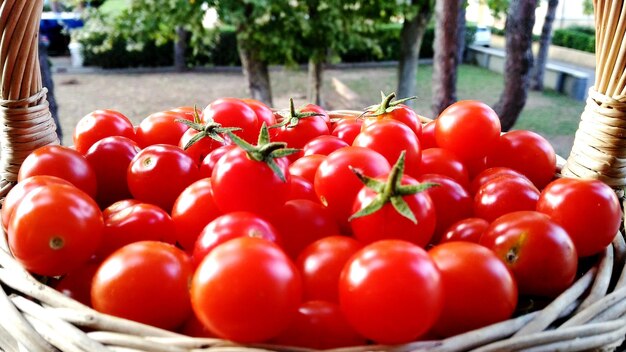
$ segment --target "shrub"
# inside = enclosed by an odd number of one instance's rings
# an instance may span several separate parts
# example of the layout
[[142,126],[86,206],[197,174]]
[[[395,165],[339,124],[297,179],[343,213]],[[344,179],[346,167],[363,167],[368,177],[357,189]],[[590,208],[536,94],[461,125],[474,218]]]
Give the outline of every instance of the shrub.
[[586,27],[572,27],[564,29],[556,29],[553,34],[552,44],[593,53],[595,52],[595,31]]

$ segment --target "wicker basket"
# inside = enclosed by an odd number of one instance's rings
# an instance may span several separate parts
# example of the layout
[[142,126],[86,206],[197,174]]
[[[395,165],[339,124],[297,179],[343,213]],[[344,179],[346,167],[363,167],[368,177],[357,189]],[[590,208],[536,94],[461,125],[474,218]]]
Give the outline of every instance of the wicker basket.
[[[306,350],[286,347],[258,345],[243,346],[219,339],[193,338],[99,313],[65,296],[35,279],[12,257],[4,235],[0,235],[0,348],[8,352],[29,351],[158,351],[171,352],[198,351],[247,351]],[[340,349],[345,352],[386,350],[403,351],[512,351],[516,350],[547,351],[613,350],[622,344],[626,333],[626,243],[620,232],[594,265],[567,290],[543,309],[483,328],[439,341],[427,341],[397,346],[364,346]],[[3,125],[2,134],[0,197],[4,196],[15,182],[18,169],[25,157],[37,147],[58,142],[40,76],[37,52],[38,29],[43,0],[0,0],[0,68],[2,75],[0,95],[0,116]],[[595,4],[598,33],[598,83],[591,89],[570,159],[561,167],[564,176],[600,178],[620,191],[625,186],[626,152],[626,91],[623,92],[626,60],[626,5],[621,1],[598,0]]]

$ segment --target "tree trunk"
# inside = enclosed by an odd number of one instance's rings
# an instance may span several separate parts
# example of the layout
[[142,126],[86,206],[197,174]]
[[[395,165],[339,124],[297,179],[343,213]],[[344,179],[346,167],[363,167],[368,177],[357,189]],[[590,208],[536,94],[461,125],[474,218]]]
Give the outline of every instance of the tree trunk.
[[463,63],[465,60],[466,38],[466,5],[467,0],[458,0],[457,36],[457,48],[458,52],[457,55],[457,59],[459,64]]
[[456,91],[457,69],[459,61],[458,38],[459,0],[440,0],[436,2],[435,10],[436,16],[436,24],[434,44],[434,54],[432,84],[432,116],[436,117],[447,107],[456,101]]
[[545,18],[540,39],[539,49],[537,54],[532,76],[530,88],[537,91],[543,91],[544,87],[544,82],[543,82],[546,64],[547,62],[549,47],[551,43],[553,23],[555,19],[556,10],[559,2],[558,0],[548,0],[548,7]]
[[310,59],[308,63],[308,88],[307,97],[308,101],[319,106],[323,106],[324,104],[323,98],[321,93],[321,89],[323,84],[323,62],[318,62],[318,60]]
[[516,122],[526,102],[533,59],[532,50],[532,30],[535,20],[535,11],[537,0],[511,0],[506,18],[506,43],[505,47],[506,55],[505,63],[504,88],[499,100],[495,105],[494,109],[500,118],[503,131],[508,131]]
[[58,114],[58,107],[56,101],[54,90],[54,82],[53,82],[51,69],[49,64],[47,46],[40,41],[39,44],[39,61],[42,78],[42,85],[48,89],[47,98],[49,105],[49,110],[51,114],[56,125],[56,132],[58,137],[61,144],[63,143],[63,135],[62,126],[59,119]]
[[[421,47],[423,36],[426,30],[427,25],[433,13],[434,4],[432,0],[423,0],[421,1],[413,0],[413,5],[416,5],[420,8],[415,17],[405,19],[401,31],[401,50],[399,64],[397,97],[402,98],[415,96],[417,91],[417,82],[416,78],[418,65],[419,53]],[[411,100],[405,102],[410,106],[414,105]]]
[[244,75],[247,79],[249,91],[251,98],[261,101],[269,106],[273,106],[268,65],[266,62],[260,59],[260,53],[252,46],[247,44],[245,40],[238,36],[237,41],[239,55]]
[[176,39],[174,45],[174,66],[177,71],[181,72],[186,70],[186,56],[187,40],[189,32],[181,26],[176,26]]

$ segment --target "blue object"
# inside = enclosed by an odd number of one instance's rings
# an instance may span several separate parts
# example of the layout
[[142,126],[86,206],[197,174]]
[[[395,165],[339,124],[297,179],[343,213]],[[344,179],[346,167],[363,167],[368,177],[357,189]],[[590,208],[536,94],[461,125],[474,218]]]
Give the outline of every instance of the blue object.
[[41,40],[48,43],[48,50],[51,55],[62,55],[67,53],[67,46],[69,42],[69,38],[68,31],[84,26],[84,23],[80,16],[80,14],[71,12],[62,12],[58,13],[52,12],[43,12],[40,22],[40,30]]

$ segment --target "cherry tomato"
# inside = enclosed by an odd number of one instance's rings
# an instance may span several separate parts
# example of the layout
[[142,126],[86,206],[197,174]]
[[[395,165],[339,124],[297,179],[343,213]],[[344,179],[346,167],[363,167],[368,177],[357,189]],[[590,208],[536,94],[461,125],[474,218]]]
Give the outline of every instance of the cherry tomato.
[[256,143],[259,133],[260,125],[255,110],[243,101],[235,98],[223,98],[214,101],[205,108],[203,112],[202,122],[214,121],[220,124],[224,127],[238,127],[242,129],[233,133],[250,143]]
[[504,176],[509,177],[520,178],[525,179],[531,182],[528,178],[517,171],[507,167],[491,167],[482,171],[473,178],[471,182],[469,190],[471,194],[475,194],[482,185],[493,179]]
[[430,148],[422,151],[421,164],[419,167],[419,174],[438,174],[450,177],[456,181],[462,186],[467,189],[469,185],[469,175],[468,170],[464,163],[453,153],[441,148]]
[[356,333],[346,320],[337,303],[319,301],[309,301],[302,303],[298,310],[297,314],[287,330],[283,332],[276,338],[272,340],[272,343],[287,346],[294,346],[311,348],[316,349],[325,349],[356,346],[363,345],[367,342],[365,338]]
[[94,276],[91,292],[91,297],[94,308],[100,312],[166,329],[174,329],[187,320],[191,313],[189,289],[189,283],[192,277],[192,266],[189,257],[181,250],[169,244],[152,241],[141,241],[124,246],[109,256],[101,265]]
[[444,291],[440,272],[425,250],[409,242],[398,240],[383,240],[371,244],[363,248],[350,259],[342,271],[339,284],[339,296],[341,310],[355,330],[367,338],[383,344],[398,344],[414,341],[430,330],[437,320],[443,308],[444,300]]
[[132,195],[139,200],[159,206],[167,212],[171,210],[176,199],[185,188],[199,179],[199,169],[195,162],[178,147],[162,144],[149,146],[138,153],[130,163],[127,176],[128,185]]
[[395,120],[404,124],[412,130],[418,138],[422,136],[422,124],[417,114],[409,107],[403,104],[399,104],[390,111],[374,116],[369,116],[376,111],[370,111],[366,112],[363,122],[362,131],[371,124],[377,121],[384,120]]
[[540,194],[535,186],[524,178],[506,176],[492,179],[481,186],[474,197],[474,203],[473,207],[475,215],[490,222],[503,215],[514,211],[535,210],[536,204]]
[[217,148],[213,150],[207,155],[205,157],[202,161],[200,165],[200,174],[202,178],[210,178],[212,175],[213,169],[218,160],[225,154],[237,146],[233,144],[227,144],[229,145],[224,145]]
[[91,260],[64,276],[53,285],[52,285],[56,290],[73,299],[89,307],[92,307],[91,298],[91,292],[92,280],[101,263],[99,261]]
[[81,154],[85,154],[92,145],[102,138],[113,136],[120,136],[135,140],[135,135],[134,126],[128,118],[120,112],[112,110],[96,110],[86,115],[79,120],[74,130],[73,137],[74,148]]
[[298,159],[289,165],[289,170],[290,174],[300,176],[312,183],[314,183],[315,175],[320,164],[326,159],[326,155],[314,154],[306,155]]
[[573,283],[576,273],[578,260],[575,246],[565,230],[546,215],[535,211],[519,211],[504,215],[492,222],[488,229],[484,232],[480,239],[480,244],[492,250],[507,266],[512,272],[518,285],[520,294],[555,297],[569,287]]
[[[294,125],[290,122],[283,126],[270,129],[270,133],[272,137],[272,141],[279,141],[286,142],[288,147],[301,149],[310,141],[317,137],[330,134],[326,121],[322,117],[316,116],[310,116],[306,117],[295,117],[296,121]],[[292,116],[282,116],[281,119],[294,119]]]
[[326,134],[327,135],[321,135],[312,139],[303,146],[303,156],[314,154],[327,155],[334,151],[343,147],[348,146],[346,142],[338,137]]
[[271,108],[262,102],[254,99],[242,99],[243,102],[251,108],[253,109],[257,117],[259,127],[264,123],[268,126],[272,126],[276,123],[276,119],[274,113]]
[[25,269],[33,273],[46,276],[59,276],[70,272],[85,264],[94,254],[102,241],[103,223],[102,214],[95,201],[77,187],[60,184],[49,184],[35,188],[28,192],[15,208],[8,227],[8,241],[12,253]]
[[68,181],[86,193],[94,199],[97,192],[97,184],[96,173],[84,156],[75,150],[68,147],[53,145],[48,145],[37,149],[27,156],[20,168],[18,175],[18,182],[31,176],[40,175],[45,175],[56,176]]
[[112,216],[116,213],[121,211],[133,205],[137,204],[141,204],[142,202],[138,200],[133,198],[128,198],[130,199],[126,199],[118,201],[114,203],[102,210],[102,214],[105,219]]
[[183,134],[177,144],[182,150],[187,154],[199,165],[200,165],[207,155],[211,153],[212,151],[221,147],[225,145],[226,141],[222,142],[217,141],[207,136],[202,138],[189,146],[188,145],[191,139],[195,137],[200,132],[192,128],[190,128]]
[[339,303],[338,292],[338,284],[342,269],[350,258],[359,250],[363,247],[363,244],[351,237],[346,236],[330,235],[322,238],[310,244],[301,252],[296,261],[296,265],[302,275],[305,300],[321,300]]
[[125,137],[117,136],[113,136],[104,138],[93,144],[85,154],[85,158],[89,163],[96,174],[97,186],[96,200],[101,208],[105,208],[117,201],[132,197],[127,182],[127,171],[131,161],[140,150],[137,144],[132,140]]
[[177,198],[172,208],[171,215],[175,227],[176,241],[183,249],[189,252],[193,249],[197,239],[205,226],[213,220],[222,214],[217,207],[213,198],[211,182],[209,178],[203,178],[189,185]]
[[493,109],[484,103],[478,101],[468,100],[456,102],[445,109],[438,117],[435,128],[435,137],[438,146],[454,153],[462,160],[473,159],[486,156],[497,144],[500,137],[501,127],[499,118]]
[[189,128],[186,124],[176,121],[182,119],[187,120],[188,115],[182,112],[178,113],[171,111],[162,111],[150,115],[144,118],[140,123],[135,132],[137,143],[142,149],[148,146],[158,144],[162,144],[177,145],[182,136]]
[[352,145],[353,141],[360,132],[363,123],[363,119],[353,118],[345,118],[336,124],[331,132],[332,135],[337,137],[345,141],[348,145]]
[[432,148],[438,147],[435,138],[435,131],[436,119],[426,123],[422,125],[422,134],[420,138],[420,144],[423,150],[427,149]]
[[302,298],[302,283],[298,272],[294,265],[276,244],[260,238],[240,237],[226,242],[213,249],[200,264],[195,273],[191,285],[192,306],[200,321],[219,337],[243,343],[265,341],[275,337],[288,328],[297,313]]
[[580,256],[585,257],[601,252],[615,237],[619,230],[622,214],[620,203],[615,193],[609,186],[598,180],[589,180],[562,178],[552,182],[544,188],[537,203],[537,210],[548,215],[554,221],[563,227],[572,239]]
[[330,117],[327,111],[321,107],[317,105],[309,103],[304,106],[300,108],[300,112],[304,112],[305,113],[310,112],[319,114],[318,118],[319,117],[326,122],[329,129],[330,129],[331,125]]
[[477,244],[468,242],[451,242],[435,246],[428,252],[441,274],[444,304],[442,312],[432,330],[441,337],[448,337],[479,328],[508,319],[513,315],[517,304],[518,296],[517,286],[513,276],[504,263],[490,250]]
[[291,187],[289,195],[288,200],[304,199],[319,203],[319,199],[318,199],[316,194],[312,183],[301,176],[295,175],[291,175]]
[[489,222],[481,218],[470,217],[470,218],[463,219],[452,224],[446,231],[441,238],[440,243],[455,241],[466,241],[475,243],[479,242],[480,238],[484,232],[489,226]]
[[496,145],[487,156],[487,164],[490,166],[502,166],[511,168],[521,173],[531,180],[538,189],[542,189],[554,178],[556,170],[556,155],[553,147],[545,138],[535,132],[524,130],[517,130],[503,134]]

